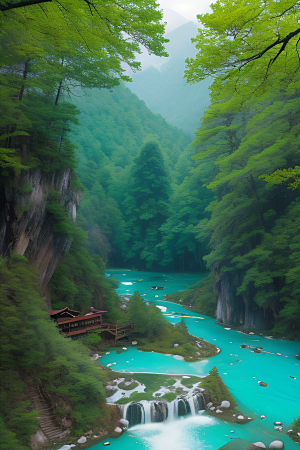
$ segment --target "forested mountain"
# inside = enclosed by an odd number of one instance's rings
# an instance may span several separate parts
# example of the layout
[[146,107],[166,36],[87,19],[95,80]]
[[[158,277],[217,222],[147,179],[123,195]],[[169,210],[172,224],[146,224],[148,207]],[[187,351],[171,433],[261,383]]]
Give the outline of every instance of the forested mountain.
[[171,124],[181,129],[193,138],[195,130],[199,127],[201,118],[205,110],[210,105],[209,91],[209,87],[211,83],[210,79],[204,80],[194,85],[189,85],[183,77],[186,58],[195,56],[196,51],[194,46],[191,42],[191,38],[196,35],[198,26],[193,22],[189,22],[172,31],[165,36],[171,41],[165,45],[170,57],[168,59],[162,58],[159,67],[155,67],[151,66],[145,70],[132,75],[133,82],[129,84],[129,88],[141,99],[145,101],[146,105],[155,113],[159,113]]
[[[216,76],[212,88],[212,104],[202,119],[202,127],[197,131],[195,144],[200,152],[194,158],[204,170],[211,166],[211,170],[201,180],[213,194],[214,199],[207,208],[211,218],[199,223],[199,237],[209,237],[209,252],[205,259],[208,267],[214,271],[218,298],[217,307],[217,318],[227,324],[246,327],[271,328],[275,325],[273,332],[293,338],[300,334],[299,257],[299,169],[298,164],[300,152],[298,140],[299,126],[299,87],[298,58],[294,51],[297,40],[290,31],[299,26],[293,13],[283,14],[284,5],[272,3],[272,16],[268,10],[250,14],[248,4],[241,4],[234,21],[219,2],[211,14],[201,16],[202,26],[195,40],[200,51],[195,58],[188,61],[187,79],[194,82],[210,75]],[[280,21],[282,40],[277,39],[278,19],[281,13],[285,16]],[[265,26],[269,27],[266,40],[261,41],[260,31]],[[223,22],[229,35],[236,36],[233,41],[224,34]],[[283,55],[283,50],[287,52],[288,58]]]
[[[211,198],[210,192],[199,184],[199,171],[194,162],[193,175],[185,180],[192,167],[191,155],[195,152],[189,144],[191,139],[181,131],[170,125],[159,115],[153,114],[127,87],[119,86],[111,92],[95,90],[78,91],[72,101],[81,112],[79,117],[80,127],[73,127],[71,138],[77,148],[78,164],[77,172],[84,186],[78,217],[78,222],[83,229],[88,231],[89,251],[98,254],[111,266],[126,266],[132,268],[143,268],[193,270],[204,269],[203,257],[205,253],[204,241],[196,240],[196,226],[201,218],[207,217],[205,209]],[[143,169],[146,173],[136,178],[135,172],[141,163],[139,154],[143,143],[150,140],[159,144],[162,164],[166,167],[164,186],[169,185],[167,207],[161,206],[161,213],[164,219],[155,225],[155,235],[151,239],[151,245],[136,257],[136,249],[146,247],[143,236],[133,225],[137,219],[138,209],[131,201],[136,201],[132,193],[144,190],[147,178],[147,165],[152,178],[158,182],[160,175],[149,155]],[[151,207],[149,203],[148,220],[151,215]],[[147,227],[145,220],[143,226]]]

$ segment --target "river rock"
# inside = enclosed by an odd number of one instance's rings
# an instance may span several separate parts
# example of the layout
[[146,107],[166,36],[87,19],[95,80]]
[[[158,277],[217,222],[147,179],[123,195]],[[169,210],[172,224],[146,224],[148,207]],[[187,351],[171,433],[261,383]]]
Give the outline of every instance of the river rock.
[[[132,341],[132,345],[137,345],[137,341]],[[107,445],[109,445],[108,443]]]
[[266,448],[265,444],[261,442],[256,442],[251,445],[261,448]]
[[208,409],[209,408],[214,405],[213,404],[212,401],[211,403],[210,401],[207,405]]
[[178,347],[180,345],[176,343],[172,346],[174,347]]
[[120,419],[120,422],[124,427],[128,427],[129,425],[129,421],[125,419]]
[[216,409],[213,405],[211,408],[210,406],[210,410],[214,411]]
[[86,443],[87,439],[85,436],[82,436],[81,438],[76,441],[81,444]]
[[282,426],[282,423],[280,421],[276,421],[275,420],[274,425],[278,426]]
[[265,415],[261,415],[260,418],[262,420],[266,419],[266,416]]
[[219,409],[218,410],[217,408],[216,413],[222,413],[223,411]]
[[222,401],[221,403],[221,407],[228,408],[230,407],[230,402],[228,401]]
[[114,432],[121,433],[122,431],[123,430],[119,427],[116,427],[114,430]]
[[173,355],[173,357],[174,359],[183,361],[184,359],[184,357],[180,355]]
[[282,430],[282,426],[275,426],[274,429],[280,431],[278,430]]
[[284,445],[282,441],[277,440],[270,442],[269,448],[278,449],[283,449],[284,447]]
[[244,418],[244,416],[240,415],[236,417],[238,418],[236,419],[243,420]]
[[96,361],[97,360],[100,358],[100,355],[96,354],[94,354],[91,359]]
[[107,442],[103,443],[104,446],[106,446],[110,445],[110,442]]

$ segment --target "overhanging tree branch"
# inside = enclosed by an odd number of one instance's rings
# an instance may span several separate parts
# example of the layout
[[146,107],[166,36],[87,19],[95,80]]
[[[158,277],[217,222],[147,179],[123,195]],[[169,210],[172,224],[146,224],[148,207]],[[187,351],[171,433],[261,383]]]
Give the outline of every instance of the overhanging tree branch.
[[20,0],[22,1],[12,3],[8,2],[7,2],[4,4],[0,4],[0,11],[4,12],[9,10],[32,5],[37,5],[41,3],[52,2],[52,0]]
[[253,61],[259,59],[270,50],[275,47],[279,45],[281,45],[281,46],[274,58],[270,59],[269,67],[273,64],[284,50],[289,41],[295,36],[299,34],[300,32],[300,28],[298,28],[298,29],[290,33],[283,38],[279,38],[263,50],[255,55],[251,56],[251,57],[241,61],[243,64],[241,65],[247,65],[248,63]]

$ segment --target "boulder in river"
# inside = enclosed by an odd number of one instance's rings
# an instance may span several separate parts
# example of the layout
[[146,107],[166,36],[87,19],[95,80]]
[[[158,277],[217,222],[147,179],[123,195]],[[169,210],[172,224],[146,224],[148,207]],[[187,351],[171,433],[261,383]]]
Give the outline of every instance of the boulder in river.
[[283,449],[284,447],[284,445],[282,441],[277,440],[270,442],[269,448],[278,449]]
[[85,436],[82,436],[81,438],[76,441],[81,444],[86,443],[87,439]]
[[119,427],[116,427],[114,430],[114,432],[121,433],[122,431],[123,430]]
[[184,357],[180,355],[173,355],[173,358],[177,360],[182,360],[183,362],[184,358]]
[[265,444],[261,442],[256,442],[252,444],[253,446],[261,448],[266,448]]
[[259,386],[266,387],[267,387],[267,383],[260,381],[258,382]]
[[230,406],[230,402],[228,401],[222,401],[221,403],[221,407],[225,408],[229,408]]
[[242,420],[244,419],[244,416],[243,415],[239,415],[238,414],[237,419]]
[[129,421],[125,419],[120,419],[120,422],[123,426],[128,428],[129,424]]
[[276,421],[275,420],[274,425],[278,426],[282,426],[282,423],[280,421]]

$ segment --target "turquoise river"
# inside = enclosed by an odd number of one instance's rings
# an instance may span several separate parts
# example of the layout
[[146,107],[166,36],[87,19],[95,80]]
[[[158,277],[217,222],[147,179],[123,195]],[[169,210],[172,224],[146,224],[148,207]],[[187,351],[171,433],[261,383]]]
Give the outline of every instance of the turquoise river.
[[[110,439],[110,450],[137,450],[188,450],[217,449],[229,442],[229,437],[246,439],[251,442],[261,441],[268,447],[273,440],[283,440],[285,450],[300,448],[289,437],[274,429],[273,421],[281,421],[285,427],[300,415],[300,362],[294,356],[300,351],[300,342],[275,340],[256,335],[247,335],[231,330],[227,330],[216,324],[214,319],[194,313],[178,305],[163,301],[163,295],[183,290],[205,276],[205,274],[164,274],[158,273],[115,270],[109,273],[120,282],[118,294],[133,294],[136,290],[148,301],[153,301],[158,305],[167,307],[165,315],[169,322],[176,323],[182,319],[174,315],[183,315],[190,333],[211,342],[222,350],[219,354],[207,360],[195,363],[176,360],[172,357],[161,354],[138,352],[136,348],[131,348],[120,354],[113,351],[101,358],[100,362],[104,365],[115,362],[114,369],[120,372],[145,372],[193,375],[206,375],[213,366],[217,367],[220,375],[243,412],[253,417],[254,412],[258,417],[247,425],[235,425],[203,415],[192,416],[172,422],[154,423],[132,427],[118,439]],[[248,348],[240,349],[241,344],[263,347],[264,353],[251,353]],[[150,285],[165,286],[163,291],[155,291],[150,289]],[[90,448],[94,450],[103,449],[103,442]],[[267,382],[267,387],[260,387],[258,381]],[[260,415],[266,415],[265,421],[260,419]]]

